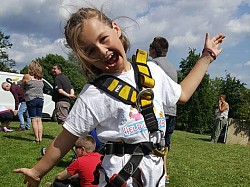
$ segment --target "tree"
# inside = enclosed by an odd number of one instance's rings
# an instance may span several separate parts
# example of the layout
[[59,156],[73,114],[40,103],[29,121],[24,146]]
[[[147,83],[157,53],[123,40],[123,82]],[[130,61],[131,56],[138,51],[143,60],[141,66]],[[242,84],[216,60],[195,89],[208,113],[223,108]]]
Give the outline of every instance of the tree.
[[9,42],[9,40],[10,36],[5,35],[0,29],[0,69],[1,71],[12,72],[11,68],[15,66],[15,61],[13,59],[9,59],[9,56],[5,50],[8,49],[10,49],[12,47],[12,43]]
[[240,82],[241,81],[235,78],[237,77],[232,77],[230,73],[227,73],[225,79],[221,81],[221,88],[220,90],[221,94],[225,94],[226,95],[226,99],[230,106],[229,117],[237,119],[242,118],[244,114],[242,112],[244,111],[240,111],[240,108],[242,108],[243,104],[250,100],[245,98],[246,91],[245,84]]
[[[212,108],[213,104],[213,98],[211,94],[211,92],[210,79],[208,74],[205,74],[200,84],[195,92],[188,102],[184,105],[179,105],[178,108],[177,112],[178,118],[178,125],[184,130],[191,132],[196,132],[203,133],[209,131],[210,131],[212,118],[213,118],[213,112]],[[182,59],[179,66],[181,70],[180,70],[178,74],[180,82],[184,79],[191,70],[199,58],[200,54],[195,54],[195,49],[189,49],[189,55],[186,59]]]
[[[236,77],[232,77],[230,73],[227,73],[225,78],[216,78],[212,80],[211,81],[213,90],[213,94],[215,97],[217,102],[218,100],[218,96],[222,94],[226,95],[226,99],[229,104],[230,108],[229,113],[229,118],[232,118],[238,121],[236,129],[240,132],[242,130],[250,135],[250,104],[250,90],[246,88],[245,89],[245,84],[240,82]],[[218,107],[218,102],[214,103],[214,108]]]
[[[53,82],[52,66],[55,64],[60,64],[63,68],[63,73],[68,76],[75,91],[76,95],[79,94],[82,89],[84,84],[85,84],[86,80],[82,73],[82,71],[80,67],[80,64],[75,61],[73,61],[73,57],[71,55],[70,60],[66,60],[61,56],[59,55],[49,54],[44,57],[35,59],[41,64],[41,65],[43,69],[43,77],[53,85],[54,80]],[[21,70],[21,73],[27,73],[27,66]]]

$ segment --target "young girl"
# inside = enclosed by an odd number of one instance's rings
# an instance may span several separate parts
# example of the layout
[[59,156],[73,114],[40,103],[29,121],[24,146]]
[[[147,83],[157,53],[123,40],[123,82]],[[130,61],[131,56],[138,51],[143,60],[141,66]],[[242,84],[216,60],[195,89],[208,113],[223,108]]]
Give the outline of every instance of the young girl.
[[[43,176],[53,168],[53,167],[73,146],[78,137],[87,135],[92,129],[96,128],[97,134],[101,142],[118,142],[122,145],[126,144],[131,146],[142,142],[150,142],[149,133],[146,127],[143,119],[136,121],[132,121],[129,115],[131,106],[124,103],[97,88],[93,85],[87,83],[83,88],[67,119],[64,124],[62,132],[56,137],[47,150],[45,155],[32,169],[24,168],[16,169],[15,172],[25,174],[25,182],[30,187],[34,187],[38,186]],[[96,73],[112,74],[114,76],[118,77],[136,88],[134,75],[134,71],[127,59],[126,54],[129,47],[129,41],[117,24],[100,11],[94,8],[82,8],[72,15],[65,26],[65,34],[67,42],[82,62],[84,68],[87,74]],[[153,89],[154,95],[154,111],[159,124],[159,129],[165,132],[165,121],[162,101],[168,106],[187,102],[199,84],[207,70],[209,65],[222,50],[218,48],[225,36],[220,34],[211,39],[207,33],[204,48],[202,55],[187,77],[179,84],[171,80],[163,71],[163,70],[152,62],[148,62],[147,64],[155,81],[155,85]],[[156,186],[165,186],[163,163],[163,159],[152,154],[145,154],[139,165],[141,171],[140,178],[143,186],[151,187]],[[131,155],[126,153],[119,155],[113,154],[105,155],[102,164],[102,168],[99,181],[99,186],[105,186],[109,181],[115,177],[128,161]],[[124,186],[139,186],[138,181],[134,180],[130,177]],[[140,128],[135,128],[137,124],[141,124]]]

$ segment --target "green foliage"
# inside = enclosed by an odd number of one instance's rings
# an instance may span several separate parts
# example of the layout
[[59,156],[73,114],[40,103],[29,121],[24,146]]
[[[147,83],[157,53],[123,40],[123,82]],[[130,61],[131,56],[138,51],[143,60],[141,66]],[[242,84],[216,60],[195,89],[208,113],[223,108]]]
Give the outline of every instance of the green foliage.
[[[72,55],[70,55],[68,60],[66,60],[61,56],[59,55],[49,54],[44,57],[35,59],[41,64],[41,65],[43,68],[43,77],[47,80],[53,85],[53,79],[52,68],[54,64],[59,64],[61,65],[63,69],[63,73],[69,78],[74,89],[76,95],[79,94],[83,87],[86,81],[85,77],[84,77],[81,69],[80,64]],[[21,73],[27,73],[27,66],[21,70]]]
[[222,85],[221,89],[222,93],[226,95],[227,98],[226,99],[230,106],[230,111],[229,113],[230,117],[237,119],[239,118],[241,114],[240,114],[238,110],[239,110],[244,102],[244,94],[243,96],[244,91],[246,88],[244,87],[244,83],[241,83],[240,80],[236,79],[235,77],[231,77],[231,75],[229,74],[227,74],[225,79],[226,80],[222,81]]
[[[211,80],[212,86],[213,86],[214,94],[217,98],[218,101],[218,96],[222,94],[226,95],[226,99],[230,106],[229,117],[236,119],[246,119],[250,117],[249,115],[250,111],[249,104],[250,104],[249,89],[245,88],[245,84],[240,82],[240,80],[239,80],[234,77],[232,77],[230,73],[228,73],[225,78],[216,78]],[[218,105],[218,104],[217,101],[214,105],[215,109]]]
[[[213,98],[211,94],[210,79],[208,74],[205,74],[205,75],[197,89],[194,93],[193,95],[188,102],[184,105],[179,105],[177,111],[179,128],[191,132],[195,132],[202,133],[210,131],[211,123],[213,115],[212,108]],[[184,79],[191,70],[199,58],[200,54],[195,54],[195,49],[190,49],[188,57],[180,62],[180,69],[181,69],[178,73],[180,82]]]
[[14,60],[9,58],[9,56],[5,50],[10,49],[12,47],[12,43],[9,42],[9,40],[10,36],[5,35],[0,29],[0,71],[10,72],[14,72],[10,69],[16,65]]
[[[213,122],[214,112],[218,107],[218,97],[222,94],[226,95],[226,99],[230,106],[229,114],[229,118],[240,119],[242,122],[242,128],[250,124],[250,90],[245,88],[244,84],[234,77],[232,77],[230,73],[227,73],[225,78],[221,77],[220,78],[210,79],[209,75],[206,74],[195,92],[188,102],[183,106],[178,106],[178,124],[177,128],[191,132],[200,132],[198,133],[210,132],[211,127]],[[186,77],[193,67],[198,59],[200,55],[195,54],[195,49],[190,49],[188,57],[180,62],[180,70],[178,73],[178,77],[180,82]]]

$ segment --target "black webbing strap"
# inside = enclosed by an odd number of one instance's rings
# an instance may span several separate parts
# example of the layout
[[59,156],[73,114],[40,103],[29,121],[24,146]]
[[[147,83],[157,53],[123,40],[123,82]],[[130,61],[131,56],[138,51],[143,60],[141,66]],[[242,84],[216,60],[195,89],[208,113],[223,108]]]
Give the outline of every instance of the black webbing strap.
[[[126,104],[137,107],[138,111],[143,115],[145,123],[149,132],[151,133],[158,130],[158,122],[155,115],[153,105],[153,93],[152,89],[155,84],[155,82],[151,75],[150,69],[147,65],[147,52],[142,50],[138,49],[136,53],[135,59],[135,63],[132,63],[132,67],[134,68],[135,76],[136,83],[139,89],[138,90],[124,81],[118,78],[111,75],[102,75],[91,83],[102,90],[106,92],[112,96],[120,100]],[[124,168],[122,168],[118,174],[114,174],[110,179],[106,176],[107,186],[111,184],[119,187],[125,185],[129,177],[134,177],[136,181],[142,184],[140,173],[138,167],[144,155],[145,154],[135,154],[136,150],[131,156],[130,160],[127,163]]]
[[118,142],[107,142],[105,146],[105,155],[109,155],[112,154],[120,156],[122,156],[125,154],[131,154],[131,156],[129,160],[124,167],[120,170],[118,174],[114,174],[110,179],[106,176],[105,179],[108,185],[106,187],[114,186],[117,187],[124,186],[126,185],[126,181],[131,177],[132,177],[134,181],[139,185],[137,186],[142,186],[141,174],[141,170],[138,167],[144,155],[148,155],[153,152],[154,147],[152,142],[144,142],[136,144],[129,144]]
[[138,92],[135,88],[126,82],[119,78],[111,75],[101,75],[101,76],[95,79],[94,81],[90,82],[92,84],[111,95],[119,100],[120,100],[126,104],[130,105],[135,106],[136,98],[136,96]]
[[148,105],[150,106],[142,107],[141,114],[143,115],[145,123],[149,132],[151,133],[158,130],[158,122],[154,113],[153,105]]
[[143,142],[136,144],[129,144],[118,142],[107,142],[104,147],[104,149],[103,153],[106,155],[113,155],[122,156],[125,154],[134,154],[147,155],[151,154],[154,148],[154,146],[152,142]]
[[[109,182],[113,185],[118,187],[122,187],[122,186],[126,185],[126,181],[132,176],[133,176],[136,171],[140,169],[138,167],[144,155],[131,155],[131,157],[124,167],[122,168],[118,174],[114,174],[109,180]],[[141,178],[141,176],[138,177]],[[138,176],[138,173],[137,174]]]

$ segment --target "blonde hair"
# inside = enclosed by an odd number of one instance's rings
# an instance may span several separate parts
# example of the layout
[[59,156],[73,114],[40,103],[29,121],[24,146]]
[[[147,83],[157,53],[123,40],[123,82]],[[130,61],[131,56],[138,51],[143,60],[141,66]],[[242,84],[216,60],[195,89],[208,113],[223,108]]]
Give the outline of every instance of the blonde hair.
[[95,151],[96,143],[94,139],[91,135],[87,135],[86,137],[82,137],[77,140],[75,144],[75,146],[80,147],[84,147],[87,153],[89,153]]
[[32,60],[30,64],[28,66],[28,74],[32,76],[34,76],[34,78],[39,80],[42,79],[42,67],[37,61],[33,60]]
[[[82,62],[82,66],[84,71],[87,76],[92,74],[93,75],[98,75],[102,72],[98,68],[94,67],[88,65],[88,62],[90,62],[94,60],[89,58],[87,53],[81,48],[82,44],[80,44],[79,36],[84,27],[84,23],[89,20],[93,18],[97,18],[97,19],[111,28],[112,28],[112,24],[113,20],[109,18],[101,11],[96,8],[80,8],[77,12],[73,13],[67,22],[65,28],[65,33],[66,42],[67,42],[66,46],[71,48],[75,54],[80,60]],[[123,45],[125,52],[129,51],[130,46],[130,42],[122,30],[122,33],[120,39]]]

